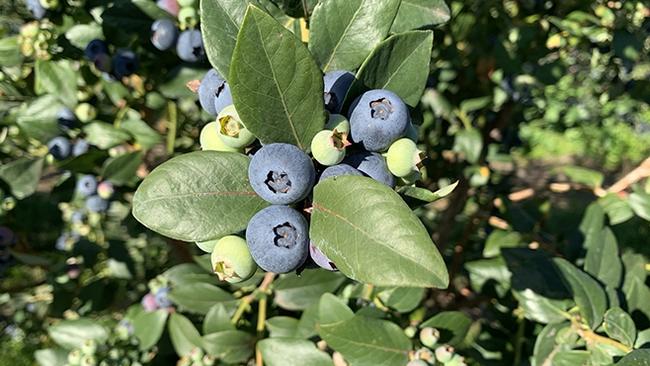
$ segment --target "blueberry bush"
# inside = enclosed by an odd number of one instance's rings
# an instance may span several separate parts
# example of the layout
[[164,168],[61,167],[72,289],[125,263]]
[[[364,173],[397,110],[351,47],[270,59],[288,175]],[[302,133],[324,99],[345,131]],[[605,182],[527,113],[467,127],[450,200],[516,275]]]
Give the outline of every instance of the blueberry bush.
[[644,365],[650,363],[650,133],[650,6],[642,1],[301,0],[0,0],[0,353],[6,365],[74,366],[115,365],[385,366],[468,365],[558,366]]

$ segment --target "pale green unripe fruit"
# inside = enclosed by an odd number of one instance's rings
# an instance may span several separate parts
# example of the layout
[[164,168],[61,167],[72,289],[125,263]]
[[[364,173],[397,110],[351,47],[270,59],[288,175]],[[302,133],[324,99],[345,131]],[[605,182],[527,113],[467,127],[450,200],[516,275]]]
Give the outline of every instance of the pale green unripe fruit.
[[455,354],[449,361],[444,363],[445,366],[466,366],[465,360],[464,357],[461,356],[457,354]]
[[350,126],[349,122],[345,116],[338,114],[330,114],[329,119],[325,126],[325,129],[334,131],[335,130],[339,132],[349,134],[350,130]]
[[95,119],[97,112],[95,107],[88,103],[82,103],[77,105],[74,112],[76,116],[81,122],[86,123],[91,121]]
[[231,147],[225,144],[219,135],[220,126],[219,122],[210,122],[203,127],[200,134],[200,145],[203,150],[209,150],[229,152],[237,152],[241,150]]
[[345,156],[345,148],[350,145],[347,139],[347,133],[341,133],[336,131],[326,130],[322,130],[315,135],[311,143],[311,151],[314,158],[321,164],[327,166],[335,165],[341,162]]
[[219,124],[219,136],[224,143],[225,144],[233,148],[242,148],[248,146],[255,140],[255,136],[245,127],[233,105],[229,105],[220,112],[217,117],[217,121]]
[[59,5],[59,1],[57,0],[41,0],[39,1],[42,7],[46,9],[54,9],[58,7]]
[[196,2],[196,0],[179,0],[177,1],[180,7],[189,7],[194,6],[194,5]]
[[81,348],[82,353],[86,355],[92,355],[96,352],[97,346],[96,342],[94,340],[90,339],[89,340],[85,340],[82,345]]
[[454,355],[454,351],[455,351],[453,347],[448,345],[443,345],[435,349],[435,356],[438,361],[444,363],[446,363],[450,361]]
[[421,329],[419,336],[422,344],[427,347],[432,348],[436,345],[440,337],[440,334],[438,330],[434,328],[428,327]]
[[231,235],[219,239],[212,252],[211,257],[211,262],[213,270],[220,280],[232,283],[238,283],[247,280],[255,273],[257,266],[251,255],[245,240],[237,236]]
[[82,355],[80,350],[76,349],[68,353],[68,355],[67,359],[69,364],[74,365],[78,365],[81,360]]
[[421,161],[421,152],[413,141],[407,138],[402,138],[393,143],[386,154],[387,164],[391,173],[398,177],[406,177],[413,173],[418,171],[418,166]]
[[181,29],[193,28],[197,25],[198,21],[198,17],[197,12],[195,8],[190,6],[191,7],[182,7],[178,14],[178,18],[180,25]]

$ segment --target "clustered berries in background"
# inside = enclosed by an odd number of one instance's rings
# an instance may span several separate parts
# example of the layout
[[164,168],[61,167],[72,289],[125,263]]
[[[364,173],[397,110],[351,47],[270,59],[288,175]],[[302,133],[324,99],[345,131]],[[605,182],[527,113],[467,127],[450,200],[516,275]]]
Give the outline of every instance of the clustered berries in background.
[[[420,330],[419,335],[419,339],[422,347],[415,352],[412,359],[406,366],[425,366],[432,365],[455,366],[466,366],[465,358],[455,352],[454,347],[446,344],[439,344],[440,333],[437,329],[430,327],[425,327]],[[404,331],[409,337],[413,337],[416,331],[414,327],[409,327]]]
[[134,52],[128,49],[123,49],[117,50],[111,58],[108,46],[103,40],[95,39],[88,43],[85,49],[85,55],[88,60],[92,62],[96,69],[102,72],[105,77],[113,77],[119,79],[130,76],[136,72],[139,66],[138,59]]
[[203,61],[206,57],[201,33],[198,28],[199,16],[197,8],[198,2],[195,0],[160,0],[156,3],[160,8],[177,17],[178,25],[171,19],[160,19],[155,21],[151,27],[151,43],[159,50],[164,51],[176,46],[176,53],[181,60],[194,63]]
[[166,309],[169,311],[173,311],[173,304],[169,297],[170,287],[169,289],[168,281],[164,277],[160,276],[148,282],[149,292],[142,297],[141,304],[145,311],[149,312],[161,309]]
[[53,54],[58,50],[56,43],[56,36],[53,23],[47,21],[43,21],[39,22],[30,22],[23,25],[20,30],[19,39],[20,51],[23,56],[28,57],[33,57],[42,60],[47,60],[51,59]]
[[218,240],[196,243],[201,249],[212,253],[212,266],[220,279],[233,283],[243,281],[253,275],[257,266],[268,272],[286,273],[298,270],[306,265],[315,265],[334,272],[337,267],[320,250],[310,244],[308,219],[312,189],[318,181],[343,175],[368,176],[392,188],[399,184],[411,184],[420,178],[420,164],[422,156],[416,145],[417,129],[412,125],[407,105],[392,91],[380,89],[367,91],[354,100],[348,108],[344,103],[355,76],[347,71],[335,71],[324,74],[324,102],[330,115],[324,129],[316,134],[311,143],[311,156],[294,145],[283,143],[260,144],[236,111],[228,82],[213,68],[203,77],[197,90],[200,103],[205,112],[216,117],[216,121],[206,124],[200,134],[200,144],[203,150],[210,150],[247,153],[252,156],[248,171],[249,181],[255,193],[272,205],[256,213],[248,223],[244,239],[237,236],[228,236]]

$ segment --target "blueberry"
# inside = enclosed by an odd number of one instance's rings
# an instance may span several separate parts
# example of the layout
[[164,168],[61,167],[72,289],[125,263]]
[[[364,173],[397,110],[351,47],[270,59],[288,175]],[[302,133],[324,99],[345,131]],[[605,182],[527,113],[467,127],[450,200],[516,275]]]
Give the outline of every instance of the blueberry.
[[137,57],[133,51],[127,50],[120,50],[113,58],[112,63],[113,73],[119,80],[123,77],[129,76],[133,74],[138,68],[138,61]]
[[[99,54],[93,59],[93,63],[96,69],[104,73],[109,73],[112,68],[112,60],[109,54]],[[103,75],[108,82],[114,80],[110,74]]]
[[237,236],[229,235],[218,240],[211,253],[211,262],[212,268],[220,280],[232,283],[237,283],[242,282],[250,278],[256,271],[257,267],[251,255],[245,240]]
[[440,338],[440,333],[437,329],[430,327],[426,327],[420,330],[419,336],[421,343],[425,346],[432,349],[436,345]]
[[149,312],[154,311],[158,309],[158,305],[156,299],[156,298],[153,294],[149,293],[148,293],[142,298],[141,302],[141,306],[142,305],[145,311]]
[[436,348],[435,352],[435,356],[438,361],[445,364],[451,360],[454,355],[455,349],[451,346],[447,345],[443,345]]
[[391,173],[398,177],[405,177],[418,172],[422,159],[423,154],[412,140],[408,138],[402,138],[392,143],[386,155],[387,166]]
[[315,263],[320,267],[330,271],[337,271],[336,265],[319,249],[311,244],[310,243],[309,248],[310,256],[314,263]]
[[71,151],[71,147],[70,142],[67,138],[63,137],[55,137],[47,143],[48,148],[51,155],[57,160],[64,160],[70,155]]
[[319,182],[331,177],[335,177],[339,176],[348,175],[363,176],[363,173],[357,169],[347,164],[341,163],[343,164],[334,165],[327,168],[320,174]]
[[154,46],[158,49],[162,51],[166,50],[170,48],[175,44],[178,34],[178,30],[174,22],[169,19],[159,19],[154,22],[151,27],[152,32],[151,41]]
[[86,216],[82,211],[74,211],[71,216],[71,219],[72,223],[78,224],[83,223],[84,220],[85,222]]
[[206,73],[200,84],[198,91],[200,104],[205,111],[210,114],[215,116],[225,107],[233,104],[230,88],[225,79],[220,76],[216,70],[212,69]]
[[84,197],[90,196],[95,194],[97,190],[97,181],[95,177],[91,175],[82,175],[77,181],[76,187],[76,191],[79,196]]
[[78,139],[74,144],[72,148],[72,155],[76,157],[85,154],[89,149],[89,143],[84,139]]
[[201,130],[199,139],[202,150],[226,151],[233,152],[237,152],[241,150],[229,146],[224,143],[220,136],[219,132],[221,127],[219,122],[215,121],[207,124]]
[[97,195],[93,195],[86,198],[85,206],[89,211],[98,213],[99,212],[103,212],[107,210],[109,205],[108,201],[102,198]]
[[202,39],[201,32],[197,30],[193,29],[183,31],[179,36],[176,46],[177,54],[181,60],[189,62],[197,62],[203,60],[205,56],[205,52]]
[[382,155],[372,152],[360,152],[346,158],[344,162],[357,169],[366,175],[374,179],[391,187],[395,187],[395,179],[388,169],[387,163],[386,162]]
[[349,117],[351,128],[351,137],[354,142],[362,144],[367,151],[382,151],[388,148],[394,141],[403,136],[407,128],[409,121],[408,109],[402,100],[395,94],[387,90],[379,89],[368,91],[357,98],[352,104]]
[[10,246],[14,244],[16,239],[14,234],[12,230],[6,227],[2,226],[0,226],[0,248]]
[[177,0],[158,0],[156,3],[158,7],[175,16],[177,16],[179,12],[180,8],[178,2],[177,4]]
[[42,5],[41,5],[39,0],[26,0],[26,6],[27,8],[32,14],[35,19],[41,19],[45,16],[46,10]]
[[312,162],[308,155],[294,145],[283,143],[274,143],[263,146],[253,157],[249,165],[248,174],[251,185],[257,194],[265,200],[273,204],[288,204],[296,202],[306,197],[310,192],[315,180],[315,170]]
[[73,111],[66,107],[62,107],[57,113],[57,121],[60,127],[65,130],[74,128],[76,124],[77,120],[75,115]]
[[348,71],[341,70],[327,72],[324,76],[324,101],[326,109],[333,113],[340,113],[346,95],[355,78],[354,74]]
[[251,144],[255,140],[255,136],[245,127],[238,113],[233,105],[229,105],[220,111],[217,117],[217,122],[219,123],[219,127],[218,131],[219,137],[226,145],[236,149],[241,149]]
[[346,149],[350,144],[348,140],[348,134],[345,132],[340,132],[337,130],[322,130],[315,135],[311,143],[311,151],[314,158],[322,165],[329,166],[337,164],[341,162],[345,156]]
[[62,251],[67,250],[68,245],[67,244],[68,238],[69,240],[69,235],[67,234],[61,234],[57,239],[55,243],[55,248],[58,250]]
[[86,47],[84,52],[87,59],[93,61],[100,55],[108,55],[109,52],[107,44],[102,40],[98,39],[94,39],[88,43]]
[[172,306],[172,303],[168,296],[170,291],[171,290],[167,287],[162,287],[156,291],[155,296],[155,300],[158,307],[163,308],[167,308]]
[[99,183],[97,187],[97,192],[98,196],[106,200],[108,200],[113,194],[115,190],[113,185],[111,182],[107,181],[102,181],[104,182]]
[[285,273],[293,271],[303,264],[309,253],[308,222],[298,211],[286,206],[272,205],[260,211],[252,217],[248,224],[246,232],[246,240],[252,256],[256,263],[265,271],[277,273]]

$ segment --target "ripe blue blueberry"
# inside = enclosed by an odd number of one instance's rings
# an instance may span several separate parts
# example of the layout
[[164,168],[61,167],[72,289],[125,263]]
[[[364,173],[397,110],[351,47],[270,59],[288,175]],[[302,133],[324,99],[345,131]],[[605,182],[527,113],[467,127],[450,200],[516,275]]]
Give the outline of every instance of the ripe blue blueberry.
[[339,176],[348,175],[363,176],[363,173],[357,169],[347,164],[343,163],[337,165],[331,166],[325,169],[320,175],[319,182],[331,177],[335,177]]
[[296,202],[306,197],[310,192],[315,181],[315,169],[310,157],[296,146],[284,143],[273,143],[264,146],[256,152],[251,160],[248,171],[249,180],[253,189],[263,199],[273,204],[288,204]]
[[272,205],[260,211],[249,221],[246,232],[246,240],[252,256],[256,263],[265,271],[277,273],[286,273],[295,270],[304,263],[309,253],[308,222],[298,211],[286,206]]
[[97,189],[97,181],[95,177],[91,175],[83,175],[77,180],[76,187],[76,191],[78,195],[82,197],[86,197],[95,194]]
[[344,70],[328,71],[324,76],[324,101],[326,109],[332,113],[340,113],[346,95],[355,78],[353,73]]
[[360,152],[346,158],[345,163],[357,169],[366,175],[374,179],[391,187],[395,187],[395,177],[390,172],[386,162],[382,155],[372,152]]
[[46,10],[42,5],[41,5],[39,0],[27,0],[26,2],[26,6],[27,8],[31,13],[35,19],[41,19],[45,16]]
[[76,157],[77,156],[84,154],[89,150],[89,143],[84,139],[78,139],[74,144],[72,148],[72,155]]
[[93,63],[96,69],[106,74],[102,76],[109,82],[115,79],[109,74],[107,74],[111,71],[112,65],[112,60],[109,54],[99,54],[93,59]]
[[336,265],[319,249],[311,244],[309,246],[310,256],[314,263],[315,263],[320,267],[329,271],[337,271]]
[[230,88],[227,82],[219,74],[215,69],[210,69],[201,81],[198,91],[200,104],[205,111],[210,114],[215,116],[225,107],[233,104]]
[[155,296],[155,300],[159,308],[167,308],[172,306],[172,303],[168,296],[170,291],[171,290],[167,287],[162,287],[156,291]]
[[97,195],[94,195],[87,197],[85,204],[86,207],[89,211],[98,213],[106,211],[108,209],[109,203],[107,200],[103,199]]
[[403,136],[408,125],[409,121],[408,109],[402,100],[395,94],[387,90],[379,89],[367,91],[357,98],[352,104],[349,117],[351,128],[351,137],[354,142],[362,144],[366,150],[378,152],[387,149],[394,141]]
[[200,61],[205,57],[205,53],[201,33],[199,30],[192,29],[183,31],[179,36],[176,46],[177,54],[181,60],[189,62],[196,62]]
[[86,47],[84,52],[87,59],[93,61],[100,55],[108,55],[108,47],[106,43],[102,40],[98,39],[94,39],[88,43]]
[[74,211],[71,216],[71,222],[76,224],[83,223],[84,220],[85,222],[86,216],[84,213],[84,212],[77,210],[79,211]]
[[112,63],[113,73],[116,78],[120,79],[123,77],[129,76],[136,72],[138,68],[138,61],[137,57],[133,51],[127,50],[120,50],[113,58]]
[[172,20],[168,19],[159,19],[154,22],[151,27],[152,32],[151,41],[154,46],[158,49],[162,51],[167,50],[172,47],[175,43],[178,35],[178,30],[175,24]]
[[60,127],[65,130],[75,127],[77,120],[75,115],[73,111],[66,107],[62,107],[64,108],[59,109],[57,113],[57,121]]
[[70,142],[67,138],[59,136],[54,138],[47,143],[48,148],[51,155],[57,160],[61,160],[65,159],[70,155],[71,151],[71,146]]

